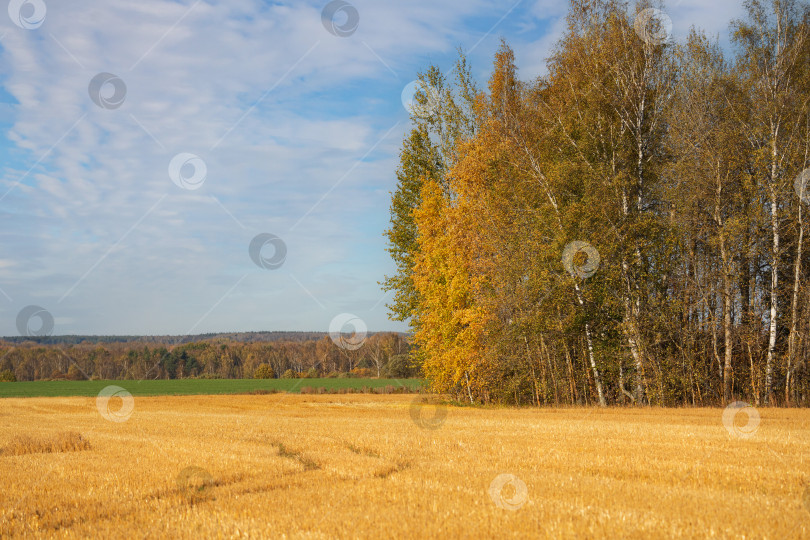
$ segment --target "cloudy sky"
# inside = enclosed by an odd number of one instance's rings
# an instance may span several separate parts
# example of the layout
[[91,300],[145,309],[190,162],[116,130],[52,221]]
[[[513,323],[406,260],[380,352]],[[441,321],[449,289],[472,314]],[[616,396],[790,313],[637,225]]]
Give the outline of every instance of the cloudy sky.
[[[565,0],[484,1],[360,0],[327,6],[327,2],[236,0],[142,0],[103,2],[96,0],[10,0],[7,15],[0,10],[0,152],[0,335],[19,335],[18,315],[34,304],[53,316],[53,334],[170,334],[263,330],[325,330],[340,313],[354,313],[372,330],[404,330],[406,325],[389,321],[379,281],[393,270],[383,239],[400,144],[411,123],[401,96],[418,72],[433,63],[449,71],[458,46],[468,51],[476,77],[484,82],[501,36],[514,47],[522,78],[529,79],[543,73],[545,59],[563,27]],[[692,23],[724,37],[729,19],[742,13],[737,1],[676,0],[668,7],[675,39],[682,38]],[[28,331],[38,331],[42,318],[23,320]],[[253,239],[261,251],[249,253]]]

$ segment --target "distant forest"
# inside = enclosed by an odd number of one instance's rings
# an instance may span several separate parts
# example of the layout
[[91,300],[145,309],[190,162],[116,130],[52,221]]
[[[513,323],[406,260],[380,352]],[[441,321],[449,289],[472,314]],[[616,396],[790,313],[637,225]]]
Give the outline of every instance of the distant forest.
[[152,344],[173,345],[220,339],[225,340],[244,343],[286,341],[294,342],[315,341],[327,336],[327,332],[301,331],[262,331],[260,332],[229,332],[188,335],[140,336],[123,336],[111,335],[107,336],[87,335],[31,336],[18,336],[0,337],[0,341],[12,343],[21,343],[29,341],[44,345],[72,345],[84,343],[130,343],[134,342]]
[[414,355],[435,390],[477,403],[719,405],[741,399],[757,405],[810,404],[810,253],[807,226],[810,201],[810,11],[806,3],[789,0],[745,0],[745,17],[730,22],[730,50],[697,28],[677,28],[675,39],[665,5],[643,1],[633,5],[615,0],[571,0],[566,27],[548,58],[545,75],[521,81],[513,50],[503,42],[486,87],[480,89],[463,54],[450,73],[433,66],[422,73],[412,112],[413,127],[403,141],[387,237],[397,272],[386,278],[385,287],[396,293],[390,307],[393,318],[410,322],[414,335]]
[[369,334],[357,349],[340,347],[327,334],[312,332],[258,332],[248,333],[218,334],[214,337],[200,336],[173,336],[162,341],[156,337],[72,336],[44,337],[0,340],[0,381],[111,379],[238,378],[357,377],[377,377],[406,378],[418,375],[409,358],[408,336],[390,332]]

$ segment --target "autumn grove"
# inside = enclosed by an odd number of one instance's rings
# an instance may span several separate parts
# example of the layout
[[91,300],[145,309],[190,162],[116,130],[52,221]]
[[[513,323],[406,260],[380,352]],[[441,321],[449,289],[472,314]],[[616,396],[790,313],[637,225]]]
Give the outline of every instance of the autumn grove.
[[789,0],[748,0],[744,18],[729,21],[728,36],[708,36],[697,25],[665,40],[648,39],[638,20],[645,9],[667,10],[663,4],[631,6],[609,0],[573,0],[565,31],[548,58],[544,76],[522,81],[513,50],[503,41],[485,86],[477,82],[462,50],[450,72],[430,65],[421,74],[412,128],[403,141],[387,237],[396,269],[383,283],[392,292],[391,318],[409,321],[414,334],[412,356],[435,391],[453,394],[459,401],[529,405],[580,404],[723,405],[739,399],[758,405],[807,405],[809,387],[807,360],[810,350],[810,300],[807,219],[810,197],[810,13],[806,4]]

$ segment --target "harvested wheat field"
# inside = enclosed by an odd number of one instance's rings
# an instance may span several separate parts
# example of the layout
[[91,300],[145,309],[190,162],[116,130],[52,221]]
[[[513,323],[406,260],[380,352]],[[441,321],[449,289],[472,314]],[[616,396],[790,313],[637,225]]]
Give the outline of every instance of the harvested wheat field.
[[274,395],[139,397],[123,413],[101,411],[95,398],[0,399],[0,536],[75,537],[260,537],[318,538],[381,537],[461,537],[648,538],[652,537],[781,538],[810,537],[810,501],[804,495],[810,476],[810,414],[805,410],[760,409],[758,426],[741,414],[727,430],[721,409],[495,409],[419,406],[412,396],[364,395]]

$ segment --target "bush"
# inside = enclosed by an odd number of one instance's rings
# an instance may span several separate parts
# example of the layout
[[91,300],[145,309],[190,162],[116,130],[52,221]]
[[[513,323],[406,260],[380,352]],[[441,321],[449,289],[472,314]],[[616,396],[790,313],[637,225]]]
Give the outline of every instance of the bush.
[[282,374],[281,378],[284,379],[294,379],[298,378],[298,374],[293,370],[292,369],[288,369]]
[[304,377],[307,378],[319,378],[320,374],[317,368],[313,367],[314,368],[310,368],[305,374]]
[[406,354],[399,354],[391,357],[388,363],[385,367],[385,372],[388,377],[393,378],[409,378],[418,376],[419,372],[418,368],[414,366],[410,357]]
[[261,363],[254,371],[253,376],[254,379],[270,379],[275,378],[275,373],[271,366],[265,363]]
[[361,378],[371,378],[376,376],[376,372],[369,368],[359,368],[359,367],[351,370],[352,377]]
[[1,372],[0,373],[0,382],[17,382],[16,375],[10,370],[8,369]]

